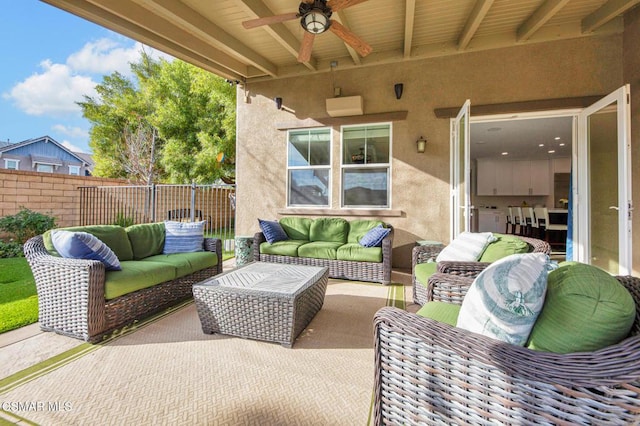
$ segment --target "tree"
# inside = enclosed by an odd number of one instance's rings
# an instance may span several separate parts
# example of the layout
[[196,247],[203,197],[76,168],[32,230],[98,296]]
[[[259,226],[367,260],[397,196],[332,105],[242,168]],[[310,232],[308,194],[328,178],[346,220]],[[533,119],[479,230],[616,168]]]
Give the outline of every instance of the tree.
[[156,60],[142,51],[140,61],[131,64],[133,81],[116,72],[103,78],[103,82],[96,87],[98,98],[85,97],[85,101],[79,103],[85,116],[92,124],[90,135],[90,145],[93,150],[95,163],[94,176],[129,178],[137,181],[179,183],[191,182],[210,183],[220,178],[234,175],[233,161],[225,162],[216,161],[221,157],[233,159],[235,155],[235,88],[219,77],[178,60],[171,61]]

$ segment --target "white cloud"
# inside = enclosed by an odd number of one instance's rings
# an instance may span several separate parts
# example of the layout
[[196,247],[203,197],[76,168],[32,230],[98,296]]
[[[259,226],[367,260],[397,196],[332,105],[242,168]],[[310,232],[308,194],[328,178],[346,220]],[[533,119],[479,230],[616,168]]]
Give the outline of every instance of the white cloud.
[[75,103],[84,101],[84,95],[92,97],[96,96],[95,85],[102,80],[102,76],[112,74],[115,70],[126,76],[131,74],[130,63],[138,61],[140,54],[143,49],[154,58],[163,58],[170,61],[172,57],[140,43],[126,45],[125,40],[104,38],[96,41],[87,43],[78,51],[68,56],[65,64],[53,63],[49,60],[41,61],[42,72],[36,73],[17,84],[7,93],[2,94],[4,98],[12,101],[21,110],[30,115],[40,116],[45,115],[60,117],[67,115],[77,115],[81,114],[81,108]]
[[72,127],[66,126],[62,124],[57,124],[52,126],[52,130],[61,134],[68,136],[72,138],[88,138],[89,134],[88,131],[79,127]]
[[74,152],[83,152],[86,151],[82,148],[69,142],[70,141],[64,140],[66,141],[61,142],[61,145]]
[[2,95],[6,98],[13,100],[17,107],[30,115],[45,115],[60,116],[80,113],[81,109],[75,102],[82,101],[84,95],[95,96],[95,83],[90,76],[75,75],[67,65],[51,63],[48,59],[40,64],[44,71],[39,74],[35,74],[14,86],[9,93]]

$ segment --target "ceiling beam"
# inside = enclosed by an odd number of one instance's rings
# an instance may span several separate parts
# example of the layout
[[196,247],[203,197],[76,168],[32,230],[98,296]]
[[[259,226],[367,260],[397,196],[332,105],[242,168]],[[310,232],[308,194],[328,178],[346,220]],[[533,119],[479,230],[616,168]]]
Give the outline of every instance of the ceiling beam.
[[413,36],[415,21],[415,12],[416,0],[406,0],[405,24],[404,35],[404,58],[409,58],[411,55],[411,50],[413,43]]
[[155,13],[168,21],[172,22],[200,38],[204,41],[232,56],[234,56],[247,63],[257,68],[266,74],[273,77],[277,77],[277,67],[260,55],[207,19],[183,3],[172,0],[133,0],[137,3],[148,9],[150,13]]
[[476,33],[480,25],[486,16],[494,2],[494,0],[477,0],[477,1],[472,11],[458,40],[458,50],[465,50]]
[[622,14],[634,6],[640,3],[640,0],[609,0],[608,2],[582,20],[582,33],[589,33],[594,31],[613,19]]
[[[340,10],[332,15],[332,18],[346,28],[350,30],[347,19],[342,10]],[[348,43],[344,42],[344,44],[348,51],[355,65],[361,65],[362,63],[361,59],[359,55]]]
[[[297,58],[301,45],[300,41],[281,23],[267,25],[260,27],[264,30],[287,50],[293,57]],[[238,0],[238,3],[242,5],[245,10],[251,17],[250,19],[256,18],[260,18],[274,15],[272,11],[266,6],[262,0]],[[317,70],[316,60],[312,59],[303,63],[307,68],[313,71]]]
[[519,42],[527,40],[547,22],[565,6],[570,0],[547,0],[518,28],[516,40]]
[[[155,33],[115,14],[98,4],[92,4],[84,0],[41,0],[46,3],[123,35],[155,48],[173,56],[200,67],[225,78],[236,80],[242,80],[247,74],[247,67],[236,61],[236,67],[228,67],[213,61],[211,57],[206,54],[199,53],[174,43],[169,39]],[[218,52],[219,57],[223,52]],[[104,0],[109,4],[109,0]]]

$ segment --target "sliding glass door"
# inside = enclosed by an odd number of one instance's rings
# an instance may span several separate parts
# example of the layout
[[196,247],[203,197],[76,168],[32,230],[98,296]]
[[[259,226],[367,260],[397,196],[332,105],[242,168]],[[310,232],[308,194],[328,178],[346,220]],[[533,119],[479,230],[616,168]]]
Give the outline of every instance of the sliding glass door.
[[472,208],[471,204],[470,165],[470,100],[467,100],[460,110],[455,120],[452,121],[451,128],[452,135],[451,140],[451,180],[452,184],[451,197],[451,240],[462,232],[471,230],[471,222]]

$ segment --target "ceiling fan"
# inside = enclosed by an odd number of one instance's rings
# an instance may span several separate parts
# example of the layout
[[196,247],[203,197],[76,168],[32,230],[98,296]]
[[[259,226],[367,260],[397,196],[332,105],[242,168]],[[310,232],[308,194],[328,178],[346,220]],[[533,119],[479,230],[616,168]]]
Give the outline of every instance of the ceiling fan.
[[366,1],[367,0],[308,0],[300,2],[298,12],[271,16],[244,21],[242,24],[247,29],[279,23],[299,18],[302,27],[305,31],[298,57],[298,62],[306,62],[310,60],[313,43],[315,36],[329,30],[340,38],[363,57],[371,53],[372,49],[370,45],[365,42],[355,34],[335,20],[330,19],[333,12],[337,12],[344,9]]

